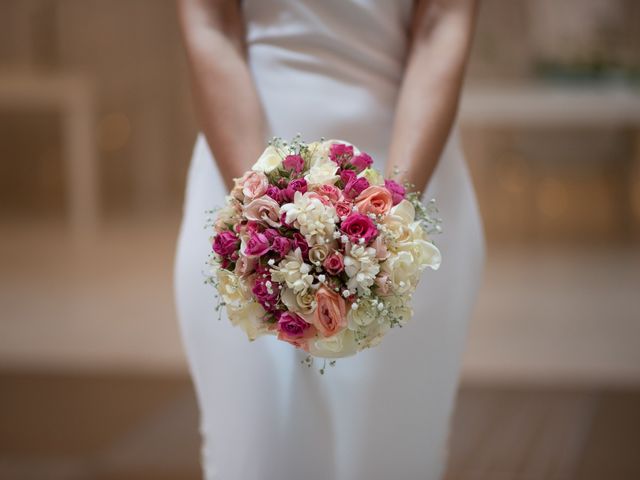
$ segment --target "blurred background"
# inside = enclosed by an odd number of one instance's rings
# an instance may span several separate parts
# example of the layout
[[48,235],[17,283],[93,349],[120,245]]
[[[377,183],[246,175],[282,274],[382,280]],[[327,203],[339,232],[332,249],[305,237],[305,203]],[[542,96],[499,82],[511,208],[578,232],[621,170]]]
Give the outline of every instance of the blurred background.
[[[196,131],[173,0],[0,0],[0,479],[199,479],[197,409],[178,333],[172,298],[172,265],[186,170]],[[448,479],[640,479],[640,65],[640,1],[625,0],[484,0],[460,115],[465,149],[484,217],[489,253],[485,278],[471,327],[451,439]]]

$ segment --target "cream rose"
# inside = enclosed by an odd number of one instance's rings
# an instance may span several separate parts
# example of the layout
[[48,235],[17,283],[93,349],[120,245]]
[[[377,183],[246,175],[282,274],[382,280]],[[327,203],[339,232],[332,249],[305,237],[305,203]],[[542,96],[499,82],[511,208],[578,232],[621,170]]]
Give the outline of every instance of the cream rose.
[[264,151],[258,159],[252,168],[253,171],[268,173],[273,171],[281,166],[283,160],[283,156],[281,152],[276,148],[270,144]]
[[370,185],[375,186],[379,186],[384,185],[384,178],[380,172],[373,168],[367,168],[361,172],[357,177],[363,177],[367,179]]
[[388,278],[392,289],[396,294],[403,294],[410,291],[417,281],[419,272],[419,266],[416,262],[412,254],[406,251],[400,251],[381,263],[381,270],[388,274]]
[[317,266],[322,264],[322,263],[326,258],[328,254],[328,247],[324,244],[315,245],[309,249],[309,258],[310,262]]
[[338,169],[338,165],[329,159],[320,158],[310,167],[309,171],[304,178],[310,185],[319,184],[334,184],[340,177],[336,173]]
[[308,323],[312,323],[313,320],[312,315],[315,310],[317,305],[315,295],[307,291],[300,292],[296,294],[291,288],[284,288],[281,294],[282,302],[286,305],[289,310],[296,312]]
[[218,290],[224,302],[229,305],[233,305],[237,306],[245,303],[251,299],[251,295],[247,286],[243,280],[233,273],[227,270],[222,269],[218,269],[217,274],[218,286]]
[[316,357],[325,358],[337,358],[350,356],[358,352],[358,347],[355,341],[354,336],[352,331],[345,329],[335,335],[324,338],[320,338],[314,341],[309,342],[309,353]]
[[244,330],[250,340],[253,341],[259,336],[268,333],[265,324],[261,321],[266,312],[261,305],[254,301],[252,301],[241,306],[227,305],[227,314],[229,319],[234,326],[238,326]]

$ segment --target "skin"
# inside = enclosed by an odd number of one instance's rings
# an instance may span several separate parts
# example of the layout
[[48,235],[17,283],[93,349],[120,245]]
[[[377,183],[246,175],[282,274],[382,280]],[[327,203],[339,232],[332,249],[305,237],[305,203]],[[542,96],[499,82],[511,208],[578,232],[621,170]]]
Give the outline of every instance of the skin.
[[424,191],[436,167],[445,145],[456,115],[477,12],[477,0],[421,0],[416,3],[412,24],[410,50],[398,99],[385,177],[393,176],[394,170],[399,169],[399,180],[411,182],[415,191]]
[[211,149],[228,190],[233,187],[233,178],[239,177],[253,165],[265,148],[266,124],[264,112],[247,63],[244,24],[238,0],[178,0],[177,5],[180,24],[191,76],[192,90],[202,130]]
[[[399,93],[388,159],[386,176],[392,176],[397,167],[400,181],[410,179],[415,190],[423,191],[431,178],[446,142],[455,118],[473,32],[478,0],[416,0],[410,33],[410,48]],[[194,96],[202,129],[229,190],[233,185],[233,178],[242,176],[264,149],[266,128],[265,115],[247,63],[242,14],[238,0],[177,0],[178,12],[191,75]]]

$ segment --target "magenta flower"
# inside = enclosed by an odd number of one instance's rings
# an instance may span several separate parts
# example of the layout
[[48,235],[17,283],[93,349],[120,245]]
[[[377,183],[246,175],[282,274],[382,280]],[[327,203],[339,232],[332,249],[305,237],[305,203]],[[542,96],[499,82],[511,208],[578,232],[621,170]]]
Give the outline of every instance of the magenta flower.
[[378,232],[377,228],[371,218],[365,215],[359,213],[353,212],[341,223],[340,229],[348,236],[352,243],[359,244],[362,238],[365,245],[374,239]]
[[401,202],[405,198],[406,192],[405,187],[393,180],[387,179],[385,182],[385,186],[392,196],[392,202],[394,206]]
[[305,260],[308,259],[309,246],[306,240],[302,234],[298,232],[294,233],[291,241],[293,250],[300,248],[302,256]]
[[272,282],[270,276],[257,275],[252,291],[257,301],[268,311],[275,311],[278,303],[280,292],[280,285],[276,282]]
[[353,146],[340,143],[335,143],[330,146],[329,158],[339,165],[342,165],[347,162],[350,161],[353,156]]
[[266,193],[266,195],[270,197],[277,202],[280,203],[282,202],[282,192],[277,186],[271,185],[267,188]]
[[279,236],[274,238],[272,242],[271,249],[274,252],[280,257],[284,257],[291,249],[291,242],[287,237]]
[[367,179],[363,177],[358,178],[356,173],[351,170],[343,170],[340,174],[341,179],[345,185],[343,191],[346,198],[352,199],[358,196],[364,190],[369,187],[369,183]]
[[270,248],[270,243],[266,235],[262,233],[254,233],[247,242],[245,246],[244,254],[250,257],[262,256],[268,252]]
[[223,231],[214,237],[214,240],[212,246],[214,252],[221,256],[225,257],[229,256],[236,251],[239,245],[239,240],[236,234],[230,231]]
[[284,336],[290,339],[297,339],[303,337],[307,329],[311,327],[311,325],[298,315],[292,312],[286,311],[279,315],[278,324],[278,329]]
[[288,185],[287,188],[282,191],[282,196],[284,201],[291,202],[293,201],[295,193],[299,191],[303,194],[307,192],[307,181],[303,178],[293,179]]
[[373,160],[367,153],[363,152],[352,158],[350,163],[355,167],[358,172],[360,172],[370,167],[373,163]]
[[295,172],[296,174],[301,173],[304,167],[304,159],[300,155],[297,154],[293,155],[287,155],[283,161],[283,167],[287,170]]

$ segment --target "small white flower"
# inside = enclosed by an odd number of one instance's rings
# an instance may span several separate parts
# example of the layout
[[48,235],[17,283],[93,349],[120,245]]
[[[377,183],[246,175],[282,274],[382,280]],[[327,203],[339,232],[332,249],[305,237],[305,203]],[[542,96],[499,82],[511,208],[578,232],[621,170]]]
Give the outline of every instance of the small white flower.
[[318,280],[323,283],[326,281],[326,276],[324,274],[320,274],[319,276],[318,274]]
[[348,289],[345,289],[342,293],[343,297],[347,298],[348,297],[352,294],[351,293]]
[[272,279],[279,283],[286,283],[287,287],[291,288],[297,294],[305,291],[313,284],[313,276],[310,274],[311,270],[311,266],[305,263],[302,257],[301,251],[298,247],[296,250],[288,253],[286,257],[282,260],[276,268],[271,269]]
[[371,247],[367,247],[358,245],[350,248],[344,258],[345,272],[349,278],[347,285],[351,291],[357,291],[361,294],[369,294],[371,285],[373,285],[376,276],[380,269],[380,267],[376,259],[376,250]]
[[281,212],[285,214],[285,221],[299,229],[301,234],[303,235],[311,247],[317,244],[324,244],[326,236],[333,236],[338,218],[334,208],[329,205],[324,205],[314,192],[307,192],[303,194],[300,192],[295,192],[293,203],[284,204],[281,208]]

